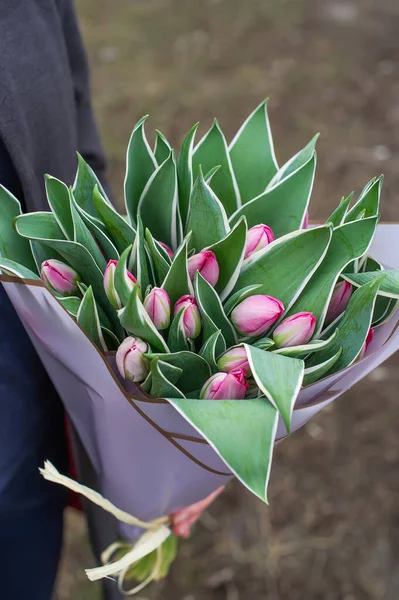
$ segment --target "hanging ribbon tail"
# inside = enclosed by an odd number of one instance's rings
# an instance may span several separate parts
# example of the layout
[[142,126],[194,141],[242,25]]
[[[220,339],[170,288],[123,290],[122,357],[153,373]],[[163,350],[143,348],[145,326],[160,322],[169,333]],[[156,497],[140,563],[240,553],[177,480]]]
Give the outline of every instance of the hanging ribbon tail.
[[[88,579],[93,581],[119,574],[118,581],[118,588],[122,589],[124,579],[128,571],[135,563],[155,550],[160,551],[162,545],[172,532],[167,525],[171,522],[168,516],[149,522],[143,521],[118,508],[97,492],[59,473],[50,461],[45,461],[44,468],[39,469],[42,476],[47,480],[58,484],[80,494],[95,504],[111,514],[117,519],[131,525],[137,526],[147,531],[132,545],[118,542],[111,545],[103,552],[102,560],[107,563],[100,567],[85,570]],[[132,595],[136,593],[152,581],[158,569],[157,563],[152,573],[146,580],[124,594]],[[121,558],[113,562],[108,562],[117,550],[131,548]]]

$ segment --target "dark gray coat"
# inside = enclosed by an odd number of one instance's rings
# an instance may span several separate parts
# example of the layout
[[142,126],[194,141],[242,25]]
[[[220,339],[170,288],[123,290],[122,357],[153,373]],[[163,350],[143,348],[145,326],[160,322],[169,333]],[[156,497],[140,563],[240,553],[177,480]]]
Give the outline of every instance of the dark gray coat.
[[21,184],[27,210],[46,210],[46,199],[44,191],[43,174],[48,173],[69,184],[73,183],[77,164],[76,151],[80,152],[102,179],[105,163],[92,112],[89,88],[87,61],[76,19],[72,0],[0,0],[0,110],[0,134],[11,157]]

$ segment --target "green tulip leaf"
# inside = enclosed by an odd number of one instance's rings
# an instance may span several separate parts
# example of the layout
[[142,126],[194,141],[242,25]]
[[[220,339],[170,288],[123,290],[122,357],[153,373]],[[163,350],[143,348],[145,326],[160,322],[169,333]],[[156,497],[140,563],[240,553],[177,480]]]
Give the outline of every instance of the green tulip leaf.
[[72,214],[69,189],[63,182],[49,175],[45,175],[45,184],[48,203],[59,226],[63,233],[63,237],[70,240],[75,241],[75,229]]
[[219,277],[215,287],[222,301],[227,298],[234,286],[238,278],[244,257],[245,253],[247,234],[247,225],[244,217],[242,217],[227,235],[227,236],[207,249],[214,252],[219,266]]
[[97,213],[93,197],[94,188],[98,188],[103,198],[110,204],[105,191],[102,185],[94,171],[88,163],[83,158],[78,152],[78,168],[76,178],[73,187],[73,195],[79,207],[93,217],[97,217]]
[[81,302],[76,316],[77,322],[100,351],[107,351],[107,347],[105,343],[101,329],[100,322],[92,288],[93,287],[89,286]]
[[316,165],[316,155],[314,154],[307,163],[275,185],[269,188],[259,196],[248,202],[233,214],[230,221],[233,225],[243,214],[246,218],[249,228],[261,223],[269,226],[277,238],[301,228],[308,207],[314,180]]
[[4,272],[8,275],[14,276],[26,279],[40,280],[37,274],[26,267],[14,261],[4,257],[0,255],[0,270]]
[[169,257],[162,247],[153,237],[148,229],[146,229],[145,234],[146,240],[148,245],[149,251],[154,268],[157,281],[157,285],[161,285],[161,284],[167,275],[171,265],[171,262]]
[[183,241],[181,247],[176,252],[173,259],[172,264],[162,284],[162,288],[166,290],[170,298],[172,307],[180,297],[187,294],[192,295],[193,291],[192,285],[188,274],[187,261],[187,249],[188,239]]
[[267,502],[267,491],[278,418],[278,413],[274,406],[266,399],[226,400],[212,401],[208,400],[167,398],[170,403],[208,442],[236,477],[251,491],[262,500]]
[[180,351],[167,354],[149,354],[145,355],[151,360],[155,358],[160,360],[165,363],[178,367],[181,371],[178,381],[178,388],[185,394],[201,388],[205,382],[211,375],[211,371],[209,365],[204,357],[189,351]]
[[190,247],[195,248],[198,253],[204,248],[212,245],[224,238],[230,230],[225,210],[221,202],[216,196],[211,188],[207,185],[201,171],[193,187],[190,202],[190,209],[188,219],[187,231],[191,231],[192,235],[190,239]]
[[155,348],[161,352],[169,352],[169,349],[164,340],[153,324],[141,301],[139,287],[135,286],[129,298],[128,305],[118,312],[120,323],[125,329],[134,335],[145,340],[153,348]]
[[131,290],[126,280],[127,276],[127,266],[132,248],[130,245],[122,254],[116,266],[114,276],[114,284],[116,292],[122,304],[122,306],[126,306],[129,300],[131,294]]
[[275,345],[274,340],[268,337],[264,337],[254,342],[253,345],[254,346],[261,349],[262,350],[271,350]]
[[216,351],[217,346],[219,338],[222,335],[220,330],[212,334],[205,342],[199,351],[199,355],[206,360],[211,369],[212,373],[218,372],[217,362],[216,362],[218,355]]
[[179,204],[181,217],[184,229],[185,228],[189,212],[190,200],[193,184],[193,170],[192,161],[194,141],[195,135],[199,124],[197,122],[191,129],[185,138],[182,144],[177,164],[178,185],[179,193]]
[[78,317],[77,316],[82,299],[76,296],[72,296],[64,297],[57,296],[58,301],[68,313],[74,317]]
[[[151,279],[149,266],[145,243],[144,229],[142,221],[140,217],[138,217],[137,222],[137,234],[135,248],[136,254],[136,258],[137,280],[141,288],[143,295],[144,295],[148,287],[151,283]],[[134,251],[134,247],[132,253],[132,255]]]
[[119,260],[119,253],[117,249],[106,231],[103,223],[98,219],[93,217],[81,208],[75,201],[75,207],[85,225],[98,243],[101,250],[104,254],[107,260]]
[[19,236],[16,232],[13,226],[14,219],[22,214],[20,202],[4,186],[0,185],[0,256],[11,260],[24,266],[32,271],[36,271],[36,267],[29,241]]
[[246,203],[262,193],[278,170],[278,166],[275,156],[271,131],[267,111],[267,101],[263,101],[255,110],[244,123],[230,144],[229,151],[231,160],[241,197],[242,203]]
[[154,172],[148,181],[140,198],[138,208],[138,212],[142,220],[145,227],[148,227],[152,234],[157,239],[161,240],[173,249],[177,247],[179,237],[182,233],[179,230],[178,207],[178,197],[176,167],[172,151],[169,156]]
[[304,362],[295,358],[286,357],[272,352],[266,352],[258,348],[245,344],[246,351],[252,374],[259,388],[277,409],[281,415],[288,433],[290,431],[290,427],[292,412],[299,392],[301,388],[304,372]]
[[325,222],[333,225],[333,227],[338,227],[342,225],[345,221],[345,219],[348,209],[353,197],[353,192],[347,197],[342,199],[338,206],[329,217]]
[[97,212],[101,220],[104,224],[107,230],[107,234],[111,239],[120,254],[126,249],[126,247],[134,243],[136,236],[136,232],[131,226],[111,205],[107,203],[96,186],[93,193],[93,201]]
[[155,398],[164,398],[171,394],[177,398],[185,398],[184,394],[174,385],[178,381],[182,371],[180,368],[157,359],[153,359],[151,362],[151,396]]
[[268,188],[272,188],[278,183],[287,178],[293,173],[300,169],[311,160],[315,153],[315,146],[320,134],[316,134],[304,148],[300,150],[297,154],[287,161],[287,163],[280,168],[268,185]]
[[338,350],[342,347],[342,352],[339,358],[328,373],[333,373],[341,370],[349,366],[355,361],[364,345],[366,338],[370,328],[375,303],[380,283],[380,279],[374,279],[355,291],[351,297],[342,318],[339,323],[339,333],[333,343],[328,346],[328,348],[312,356],[307,364],[307,368],[320,363],[335,355]]
[[348,264],[360,257],[366,252],[372,240],[377,224],[377,218],[373,217],[345,224],[334,229],[332,239],[326,255],[322,263],[298,299],[290,310],[290,314],[305,311],[312,312],[317,321],[314,337],[318,336],[322,330],[327,310],[334,288],[339,276]]
[[[332,229],[329,225],[311,229],[294,232],[276,240],[244,261],[243,267],[235,287],[236,292],[247,286],[262,283],[261,287],[256,290],[256,294],[268,294],[282,301],[286,310],[293,304],[307,283],[321,263],[327,251],[331,239]],[[311,310],[307,308],[302,310]]]
[[316,364],[313,366],[305,368],[303,383],[303,388],[321,379],[329,373],[329,372],[339,359],[342,353],[342,348],[339,348],[336,353],[329,358],[320,363]]
[[170,352],[175,353],[183,351],[188,351],[189,345],[185,333],[184,325],[183,321],[184,309],[181,309],[179,313],[175,315],[170,326],[168,336],[168,345]]
[[127,150],[126,171],[124,186],[126,211],[129,217],[131,225],[135,226],[139,202],[144,189],[148,181],[157,167],[157,163],[147,140],[144,129],[144,124],[148,115],[142,118],[136,123],[131,136]]
[[342,276],[345,280],[357,287],[362,286],[378,278],[380,282],[379,295],[389,298],[399,299],[399,270],[378,270],[376,271],[357,273],[343,273]]
[[[226,343],[227,347],[234,346],[237,342],[237,338],[235,330],[225,313],[220,299],[213,287],[197,271],[195,278],[195,294],[202,317],[205,336],[204,341],[208,336],[206,332],[206,327],[204,319],[205,314],[221,332]],[[214,333],[213,329],[210,334]]]
[[366,186],[355,205],[352,208],[346,215],[345,222],[351,222],[361,218],[373,217],[378,215],[379,211],[379,205],[383,181],[383,176],[381,176],[377,179],[371,180]]
[[160,165],[168,158],[173,150],[168,141],[166,137],[158,130],[156,130],[156,137],[154,151],[154,155],[157,163]]
[[228,216],[234,213],[241,204],[240,195],[233,170],[225,137],[219,126],[216,118],[212,126],[195,148],[193,156],[193,169],[196,174],[200,165],[205,173],[217,165],[221,167],[214,175],[211,181],[210,186],[222,203]]
[[105,259],[96,241],[80,215],[71,190],[69,190],[71,211],[74,227],[74,241],[85,247],[89,252],[102,272],[104,272],[107,264]]

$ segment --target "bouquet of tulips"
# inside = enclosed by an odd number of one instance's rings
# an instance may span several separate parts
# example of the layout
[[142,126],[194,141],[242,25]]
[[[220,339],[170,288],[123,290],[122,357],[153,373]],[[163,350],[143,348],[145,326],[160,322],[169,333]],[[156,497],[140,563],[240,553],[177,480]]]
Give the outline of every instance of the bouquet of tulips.
[[[370,181],[355,202],[352,194],[342,200],[323,225],[308,227],[307,212],[316,170],[316,137],[282,167],[277,166],[265,102],[248,117],[229,146],[217,122],[195,146],[196,124],[186,136],[177,155],[159,131],[152,150],[144,132],[145,117],[137,123],[129,141],[124,189],[126,216],[116,212],[91,168],[78,156],[78,172],[72,188],[51,176],[45,178],[49,212],[21,214],[18,200],[1,188],[0,266],[5,287],[60,394],[98,474],[100,492],[124,511],[117,513],[123,535],[131,540],[137,537],[136,521],[125,514],[152,521],[162,533],[149,551],[165,547],[170,514],[204,498],[234,476],[265,502],[274,444],[299,427],[398,348],[399,281],[396,226],[378,226],[382,177]],[[119,564],[113,571],[104,566],[100,576],[128,572]],[[148,548],[136,554],[134,560],[148,554]],[[47,476],[58,481],[54,467]],[[159,560],[153,578],[161,574]]]

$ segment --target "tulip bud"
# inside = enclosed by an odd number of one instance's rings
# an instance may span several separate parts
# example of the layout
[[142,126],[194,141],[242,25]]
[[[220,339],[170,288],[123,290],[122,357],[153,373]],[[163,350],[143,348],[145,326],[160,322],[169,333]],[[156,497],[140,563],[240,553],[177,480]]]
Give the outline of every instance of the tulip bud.
[[242,369],[247,377],[250,373],[250,368],[245,347],[242,345],[232,348],[226,352],[217,360],[217,365],[220,371],[227,372],[234,371],[238,369]]
[[139,338],[131,337],[127,337],[119,347],[116,353],[116,363],[119,371],[122,377],[138,383],[144,381],[149,373],[150,369],[150,362],[144,355],[149,349],[147,344]]
[[306,344],[311,338],[314,332],[316,324],[316,319],[311,312],[300,312],[283,320],[276,328],[273,334],[273,339],[277,347],[288,347]]
[[54,259],[50,259],[43,262],[41,266],[41,279],[53,290],[59,294],[65,296],[71,295],[78,290],[77,283],[81,281],[80,276],[74,269],[60,261]]
[[193,280],[196,272],[199,271],[202,276],[211,286],[215,286],[219,277],[219,266],[217,262],[215,254],[211,251],[205,250],[188,258],[188,270],[191,281]]
[[143,303],[146,310],[155,326],[159,330],[163,330],[168,328],[170,323],[171,304],[168,293],[163,288],[154,287],[147,295]]
[[360,358],[363,358],[365,355],[369,346],[373,340],[375,331],[373,328],[370,328],[367,335],[366,339],[360,354]]
[[200,399],[216,400],[227,399],[233,400],[236,399],[244,399],[248,388],[248,383],[245,378],[245,373],[241,368],[227,373],[217,373],[210,377],[205,383],[200,393]]
[[346,281],[342,281],[337,283],[334,289],[330,303],[327,311],[326,318],[326,323],[330,323],[334,321],[338,316],[344,312],[351,296],[353,289],[353,285]]
[[250,228],[247,233],[246,247],[245,252],[245,259],[265,247],[269,244],[275,239],[273,231],[268,226],[263,224],[259,224]]
[[250,337],[257,337],[267,331],[284,312],[284,305],[277,299],[267,295],[254,295],[249,297],[236,306],[231,314],[231,321],[240,334]]
[[[114,260],[110,260],[107,265],[104,275],[104,288],[108,299],[112,306],[118,310],[122,308],[122,304],[118,294],[117,294],[114,283],[115,271],[118,261]],[[138,280],[126,269],[126,281],[131,292]]]
[[185,336],[190,339],[195,339],[199,336],[201,329],[201,321],[199,309],[195,297],[188,295],[184,295],[175,303],[174,310],[174,317],[183,309],[185,309],[183,315],[183,321]]
[[174,254],[170,247],[166,244],[160,241],[158,241],[159,245],[162,246],[162,247],[171,259],[172,259]]

